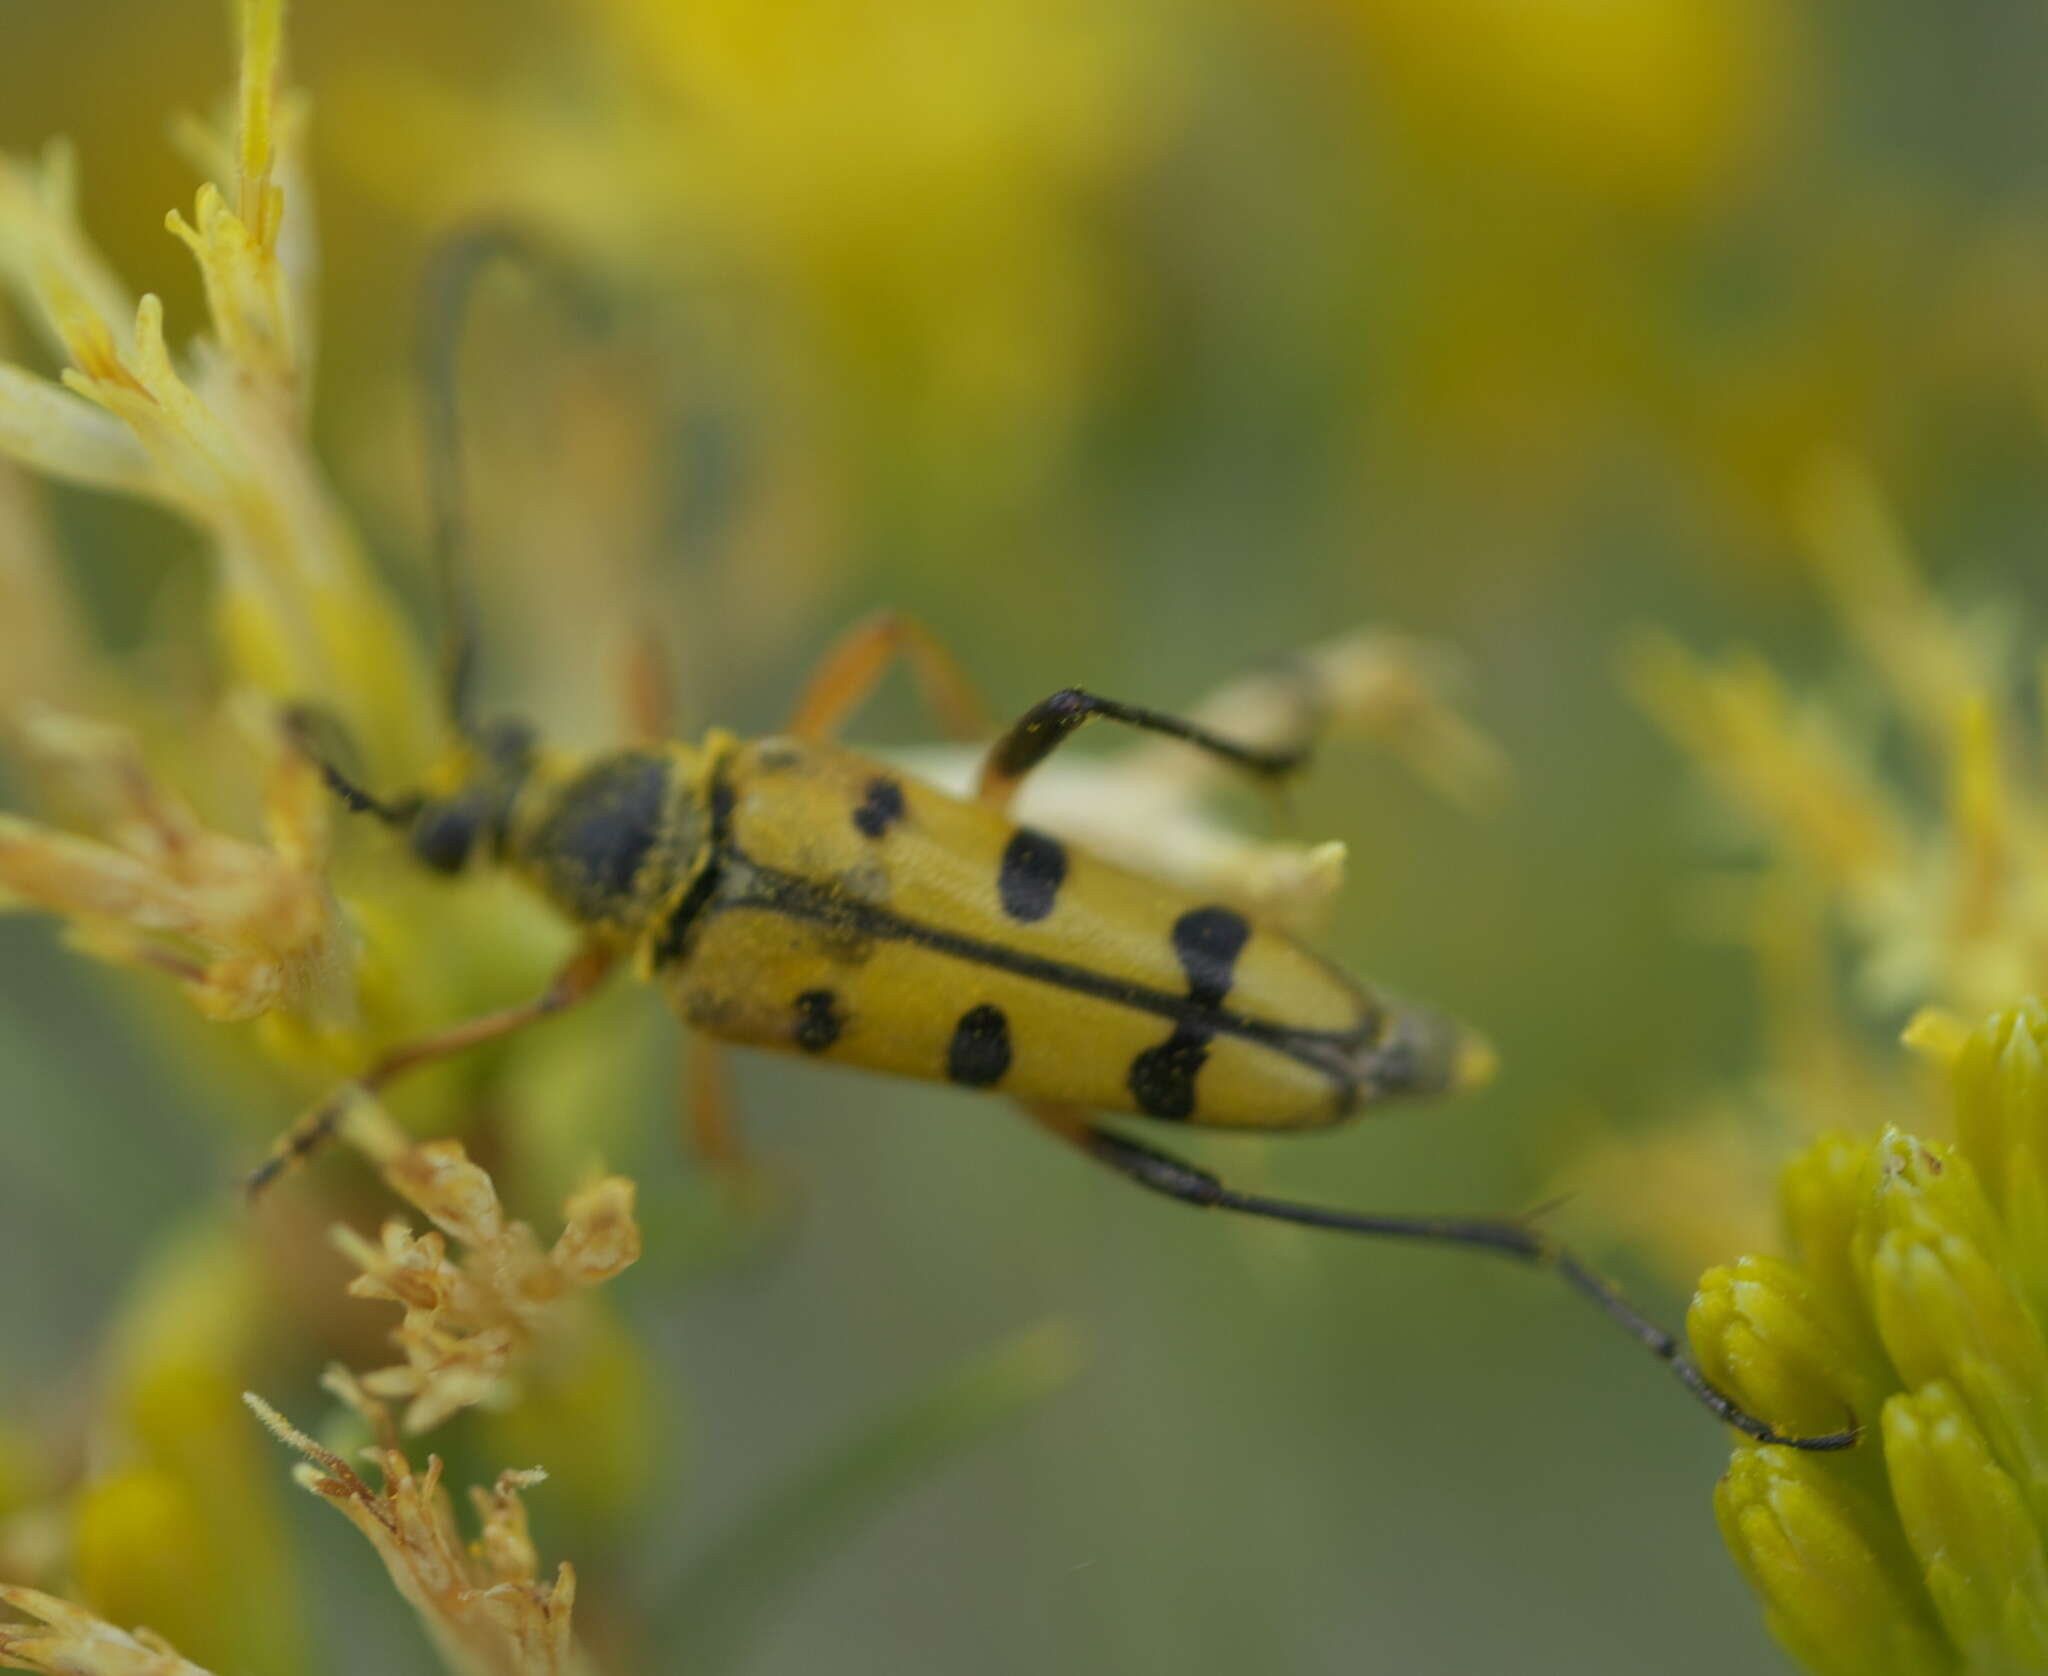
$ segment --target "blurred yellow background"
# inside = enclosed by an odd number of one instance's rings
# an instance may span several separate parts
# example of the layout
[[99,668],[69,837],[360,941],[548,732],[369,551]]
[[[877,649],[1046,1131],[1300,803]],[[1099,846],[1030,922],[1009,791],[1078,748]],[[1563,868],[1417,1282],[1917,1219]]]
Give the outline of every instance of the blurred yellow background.
[[[1815,467],[1857,461],[1945,597],[1996,609],[2009,642],[2042,619],[2048,223],[2036,82],[2048,21],[2020,8],[1710,0],[984,0],[582,0],[301,0],[290,21],[292,74],[310,93],[321,268],[316,436],[374,556],[427,611],[408,334],[423,251],[462,217],[507,208],[555,231],[601,276],[609,311],[595,352],[530,302],[492,302],[468,358],[489,698],[578,743],[615,736],[634,630],[658,623],[691,727],[769,731],[838,627],[882,603],[930,620],[1008,713],[1070,683],[1173,709],[1255,660],[1366,621],[1443,640],[1470,664],[1465,709],[1505,745],[1515,787],[1495,811],[1454,808],[1357,743],[1335,742],[1291,802],[1301,834],[1350,845],[1350,882],[1325,943],[1343,963],[1481,1024],[1505,1067],[1485,1094],[1297,1141],[1190,1140],[1201,1162],[1305,1197],[1377,1209],[1514,1210],[1574,1189],[1550,1225],[1600,1251],[1674,1324],[1689,1272],[1752,1241],[1640,1254],[1620,1243],[1632,1190],[1578,1161],[1755,1073],[1769,1037],[1748,961],[1699,935],[1693,893],[1716,834],[1678,756],[1623,690],[1622,649],[1647,625],[1706,649],[1753,642],[1865,715],[1813,576]],[[748,1059],[738,1081],[751,1135],[796,1203],[773,1233],[715,1264],[689,1243],[700,1187],[678,1142],[668,1025],[648,995],[619,998],[609,1048],[631,1062],[524,1091],[561,1155],[590,1143],[641,1182],[650,1255],[616,1285],[647,1369],[651,1460],[621,1462],[538,1413],[504,1465],[545,1460],[562,1486],[532,1498],[547,1552],[577,1559],[590,1634],[745,1671],[1744,1671],[1777,1666],[1707,1513],[1724,1442],[1655,1369],[1547,1280],[1432,1251],[1363,1248],[1189,1216],[1079,1168],[990,1101]],[[27,1425],[76,1401],[143,1256],[291,1116],[172,1049],[141,979],[102,980],[33,919],[0,919],[0,1407]],[[231,85],[226,8],[184,0],[0,0],[0,148],[76,141],[85,223],[132,285],[161,293],[177,339],[199,320],[198,281],[161,220],[194,186],[165,125]],[[1044,1316],[1071,1319],[1087,1360],[1065,1390],[839,1533],[798,1580],[708,1628],[663,1618],[684,1574],[826,1445]],[[160,516],[67,490],[46,499],[70,571],[116,645],[202,619],[192,538]],[[295,1531],[314,1670],[436,1669],[369,1557],[278,1473],[268,1488]],[[855,733],[898,744],[930,731],[895,687]]]

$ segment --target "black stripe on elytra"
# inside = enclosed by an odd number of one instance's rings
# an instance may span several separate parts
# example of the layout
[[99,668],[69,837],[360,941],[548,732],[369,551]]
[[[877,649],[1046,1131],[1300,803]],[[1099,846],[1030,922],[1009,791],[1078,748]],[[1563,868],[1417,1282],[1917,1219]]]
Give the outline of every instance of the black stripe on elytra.
[[713,766],[710,790],[710,823],[705,860],[662,929],[653,947],[653,962],[658,969],[684,954],[692,930],[722,882],[724,862],[729,845],[734,793],[724,777],[724,762]]
[[998,895],[1005,913],[1014,920],[1027,923],[1042,920],[1050,914],[1067,871],[1067,858],[1064,846],[1053,836],[1022,826],[1012,836],[1003,852],[998,875]]
[[1358,1027],[1341,1031],[1294,1029],[1219,1006],[1205,1006],[1191,997],[1138,985],[1080,966],[909,919],[889,909],[832,892],[804,878],[754,863],[729,845],[727,855],[737,873],[743,864],[746,879],[740,894],[712,905],[714,913],[746,908],[778,913],[864,937],[905,943],[1162,1017],[1181,1027],[1248,1040],[1311,1067],[1355,1094],[1358,1082],[1356,1055],[1372,1041],[1383,1022],[1376,1009],[1368,1009]]
[[1174,922],[1170,938],[1188,981],[1188,997],[1198,1015],[1177,1022],[1168,1039],[1135,1055],[1127,1073],[1127,1085],[1140,1109],[1154,1118],[1184,1121],[1196,1115],[1198,1079],[1216,1032],[1215,1019],[1233,984],[1236,961],[1250,938],[1250,926],[1241,914],[1227,906],[1209,904],[1186,911]]
[[985,1004],[970,1009],[959,1019],[948,1047],[947,1074],[950,1080],[971,1086],[986,1087],[999,1082],[1009,1069],[1013,1055],[1007,1017],[998,1007]]

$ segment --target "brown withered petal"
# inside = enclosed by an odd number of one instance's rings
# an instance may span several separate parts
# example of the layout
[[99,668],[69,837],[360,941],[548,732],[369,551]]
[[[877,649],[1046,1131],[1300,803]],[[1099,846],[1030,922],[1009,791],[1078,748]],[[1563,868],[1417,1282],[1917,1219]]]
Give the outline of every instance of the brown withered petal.
[[351,1295],[397,1303],[405,1314],[391,1336],[406,1360],[362,1376],[362,1389],[375,1397],[405,1402],[403,1429],[417,1435],[462,1409],[492,1399],[550,1330],[571,1295],[617,1275],[641,1255],[641,1235],[634,1217],[635,1184],[623,1177],[605,1177],[571,1196],[563,1232],[552,1250],[544,1250],[526,1223],[506,1218],[489,1174],[469,1160],[459,1143],[449,1140],[413,1143],[375,1102],[364,1098],[349,1109],[341,1133],[377,1163],[389,1186],[432,1220],[436,1229],[419,1235],[398,1221],[386,1222],[376,1243],[343,1226],[333,1229],[334,1244],[362,1271],[350,1286]]

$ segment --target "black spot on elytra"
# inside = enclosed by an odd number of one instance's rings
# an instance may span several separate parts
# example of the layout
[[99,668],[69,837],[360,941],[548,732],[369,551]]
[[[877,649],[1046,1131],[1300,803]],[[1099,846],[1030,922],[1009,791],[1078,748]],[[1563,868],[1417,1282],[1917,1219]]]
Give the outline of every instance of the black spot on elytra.
[[[1190,1119],[1196,1108],[1196,1084],[1216,1032],[1198,1016],[1179,1023],[1167,1040],[1138,1054],[1133,1060],[1126,1081],[1140,1109],[1153,1117],[1176,1120]],[[1231,989],[1236,962],[1250,937],[1252,928],[1241,914],[1223,905],[1207,905],[1184,912],[1175,922],[1170,937],[1187,979],[1190,999],[1200,1008],[1219,1009]]]
[[1207,1058],[1210,1032],[1198,1026],[1182,1024],[1165,1042],[1139,1053],[1133,1060],[1126,1081],[1141,1111],[1155,1118],[1184,1120],[1192,1116],[1196,1106],[1195,1087],[1197,1076]]
[[1227,996],[1233,982],[1235,964],[1250,936],[1250,927],[1242,915],[1227,907],[1213,904],[1191,910],[1181,915],[1172,928],[1172,941],[1187,978],[1191,999],[1205,1006],[1219,1006]]
[[891,778],[879,776],[868,781],[863,802],[853,810],[852,818],[854,826],[868,838],[879,839],[905,815],[905,799],[901,785]]
[[986,1004],[972,1008],[959,1019],[948,1048],[947,1074],[951,1081],[984,1088],[999,1082],[1011,1065],[1012,1050],[1007,1019],[1000,1009]]
[[807,1052],[822,1053],[839,1039],[846,1021],[835,992],[827,988],[802,992],[795,999],[796,1022],[795,1041]]
[[1010,918],[1022,922],[1040,921],[1050,914],[1067,871],[1067,857],[1063,845],[1050,835],[1028,828],[1018,828],[1006,847],[999,868],[998,891],[1003,910]]

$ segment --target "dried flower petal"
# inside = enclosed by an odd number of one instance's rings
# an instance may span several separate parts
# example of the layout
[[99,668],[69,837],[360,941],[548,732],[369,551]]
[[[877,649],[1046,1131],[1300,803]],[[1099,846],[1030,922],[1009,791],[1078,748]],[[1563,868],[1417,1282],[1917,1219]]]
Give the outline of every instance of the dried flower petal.
[[[363,1098],[345,1116],[342,1133],[376,1162],[389,1185],[433,1221],[438,1231],[417,1235],[398,1222],[387,1222],[375,1244],[343,1226],[333,1230],[334,1243],[363,1271],[350,1286],[351,1295],[398,1303],[406,1313],[392,1335],[407,1361],[364,1376],[363,1387],[376,1396],[407,1400],[404,1427],[413,1434],[430,1429],[460,1409],[495,1399],[520,1361],[551,1331],[564,1300],[617,1274],[640,1256],[641,1237],[634,1215],[635,1184],[623,1177],[605,1177],[571,1196],[564,1230],[552,1251],[543,1251],[528,1225],[505,1217],[490,1177],[452,1140],[414,1144],[373,1101]],[[459,1259],[449,1255],[450,1239],[465,1247]]]
[[123,730],[45,712],[30,719],[23,738],[42,766],[100,818],[103,836],[87,838],[13,816],[0,815],[0,891],[15,904],[34,906],[67,920],[75,944],[108,961],[171,973],[182,981],[195,1005],[212,1018],[248,1018],[279,1008],[327,1025],[347,1016],[352,1003],[343,966],[348,939],[325,879],[327,809],[316,776],[274,725],[269,728],[267,843],[252,842],[207,829],[183,800],[157,782],[144,765],[135,739]]
[[[479,1541],[467,1543],[456,1529],[452,1503],[441,1483],[441,1462],[433,1457],[419,1474],[400,1450],[387,1442],[364,1452],[378,1467],[383,1487],[375,1490],[342,1459],[299,1431],[261,1399],[250,1393],[244,1399],[274,1435],[307,1458],[294,1475],[302,1486],[342,1511],[372,1543],[397,1588],[420,1617],[446,1662],[464,1676],[567,1676],[575,1667],[570,1621],[576,1592],[574,1570],[565,1560],[549,1582],[538,1582],[539,1569],[519,1492],[545,1479],[538,1469],[502,1474],[491,1492],[473,1492],[482,1523]],[[343,1373],[330,1375],[330,1388],[365,1416],[379,1435],[389,1437],[389,1422],[380,1405]]]
[[52,1676],[207,1676],[206,1672],[180,1657],[169,1645],[145,1630],[123,1632],[63,1600],[38,1591],[0,1584],[0,1604],[38,1621],[34,1624],[0,1623],[0,1666],[48,1673]]

